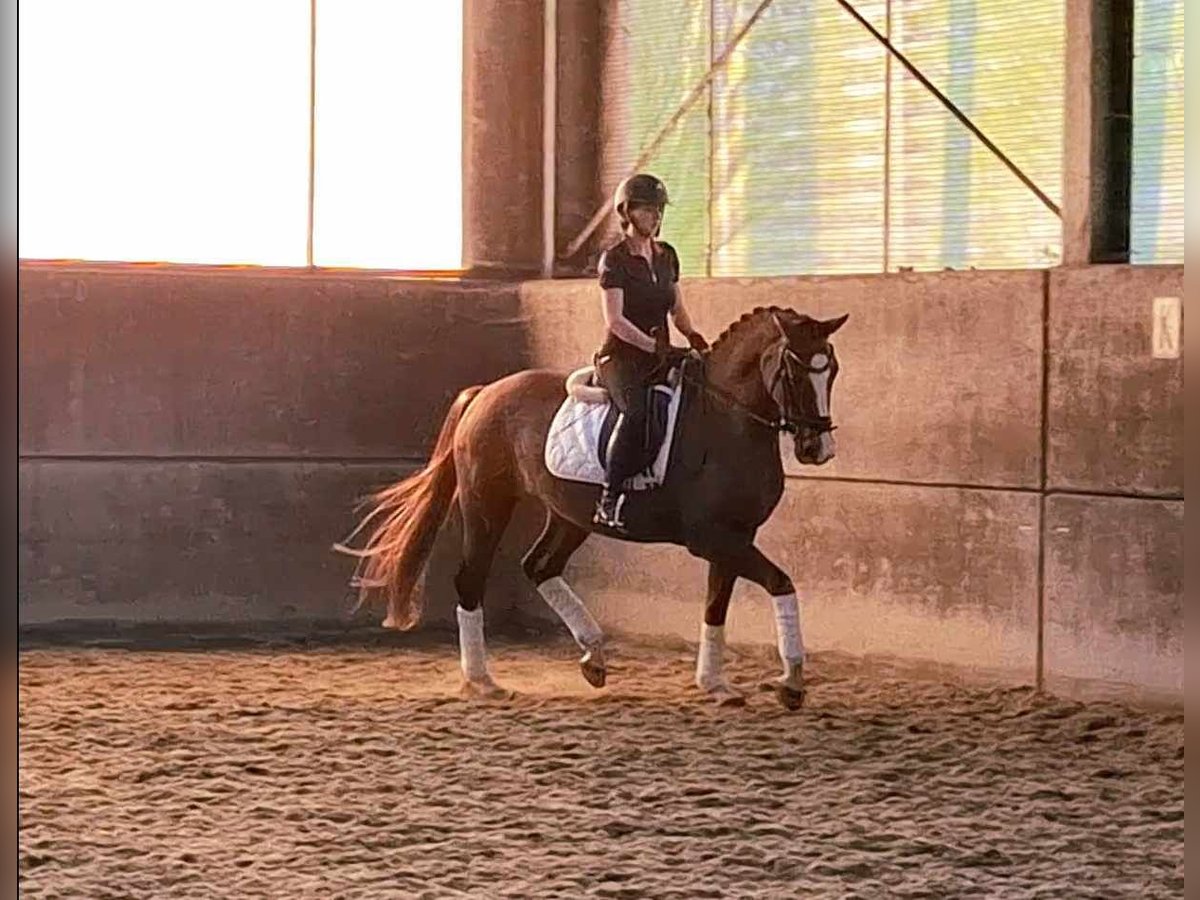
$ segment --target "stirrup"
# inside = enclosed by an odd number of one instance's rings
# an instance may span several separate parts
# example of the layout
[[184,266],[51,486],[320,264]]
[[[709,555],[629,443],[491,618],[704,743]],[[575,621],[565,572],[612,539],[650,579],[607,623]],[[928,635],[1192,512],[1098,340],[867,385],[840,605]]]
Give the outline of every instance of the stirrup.
[[625,524],[621,517],[621,512],[627,496],[624,492],[612,492],[605,486],[598,502],[592,523],[618,530],[625,530]]

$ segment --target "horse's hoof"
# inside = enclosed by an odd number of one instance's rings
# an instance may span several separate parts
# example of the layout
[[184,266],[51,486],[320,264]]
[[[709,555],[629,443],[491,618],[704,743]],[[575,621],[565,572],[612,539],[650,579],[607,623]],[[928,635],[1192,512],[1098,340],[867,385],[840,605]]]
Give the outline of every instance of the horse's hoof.
[[800,709],[803,705],[805,697],[805,692],[804,688],[798,688],[785,684],[775,684],[775,690],[776,696],[781,705],[786,709],[790,711],[795,711]]
[[491,700],[510,700],[515,693],[502,687],[489,677],[485,680],[470,681],[464,680],[460,689],[460,694],[465,698]]
[[589,684],[595,688],[601,688],[605,686],[607,673],[602,650],[598,647],[587,651],[580,660],[580,667],[582,675]]
[[782,679],[765,681],[758,684],[761,692],[773,693],[784,708],[793,711],[800,709],[803,705],[806,693],[802,683],[798,686]]
[[744,695],[736,691],[730,690],[725,691],[721,691],[711,694],[713,701],[720,707],[733,708],[744,707],[747,701]]
[[710,685],[698,684],[699,688],[717,705],[721,707],[741,707],[746,705],[746,699],[744,695],[725,682]]

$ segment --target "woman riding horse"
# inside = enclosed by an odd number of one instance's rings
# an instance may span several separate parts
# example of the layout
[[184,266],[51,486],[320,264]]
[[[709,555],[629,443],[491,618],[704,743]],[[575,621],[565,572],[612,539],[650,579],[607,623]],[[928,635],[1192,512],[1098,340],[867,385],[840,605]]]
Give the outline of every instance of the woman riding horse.
[[692,325],[682,300],[679,282],[680,263],[674,247],[658,238],[668,197],[664,182],[650,174],[637,174],[621,182],[614,195],[614,207],[622,225],[623,239],[602,255],[598,266],[607,334],[594,360],[599,383],[607,389],[620,414],[606,460],[606,481],[592,521],[619,532],[624,532],[622,484],[645,467],[649,388],[665,363],[661,352],[666,346],[668,312],[693,349],[703,352],[709,344]]
[[[794,709],[802,704],[804,651],[797,594],[789,576],[754,545],[757,532],[781,500],[785,486],[778,433],[793,435],[795,459],[802,465],[822,465],[835,455],[829,404],[839,365],[829,339],[847,317],[821,321],[781,307],[760,307],[742,316],[704,353],[702,371],[685,379],[674,440],[678,448],[661,485],[629,503],[630,531],[622,539],[677,544],[708,563],[708,586],[695,679],[702,690],[723,704],[743,701],[722,673],[725,620],[735,581],[742,577],[762,587],[771,598],[783,675],[769,684],[785,708]],[[603,630],[562,575],[569,559],[594,530],[614,531],[596,523],[597,486],[555,477],[545,465],[545,446],[551,423],[567,395],[563,376],[543,370],[528,370],[461,391],[449,410],[427,466],[421,472],[373,495],[374,507],[350,537],[372,527],[364,547],[334,546],[359,558],[360,605],[380,596],[388,602],[385,626],[408,630],[420,621],[423,597],[418,585],[440,527],[456,501],[462,523],[462,562],[454,579],[464,691],[477,696],[507,696],[489,673],[483,626],[483,603],[488,572],[514,509],[522,498],[534,498],[546,511],[545,529],[521,562],[526,576],[582,647],[581,674],[597,688],[606,682]],[[602,378],[627,411],[637,404],[656,327],[661,357],[668,310],[695,347],[705,347],[678,300],[676,256],[667,244],[654,241],[666,196],[660,185],[644,179],[624,184],[617,201],[627,232],[625,240],[606,255],[602,276],[613,353],[601,360]],[[610,495],[620,488],[620,468],[609,472]],[[640,441],[639,430],[629,429],[628,441]]]

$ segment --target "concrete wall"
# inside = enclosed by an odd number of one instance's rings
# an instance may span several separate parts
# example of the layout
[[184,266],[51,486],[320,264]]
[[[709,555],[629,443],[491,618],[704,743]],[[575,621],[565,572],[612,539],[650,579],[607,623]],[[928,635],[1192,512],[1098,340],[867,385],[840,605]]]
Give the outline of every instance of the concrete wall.
[[[851,448],[822,470],[823,475],[1036,488],[1039,476],[1041,331],[1044,274],[1039,272],[960,273],[742,279],[693,279],[685,285],[688,307],[699,328],[711,338],[742,314],[760,305],[786,305],[823,318],[849,313],[849,321],[835,342],[842,365],[837,384],[839,439]],[[593,283],[578,281],[526,282],[521,294],[533,356],[564,368],[589,358],[604,324]]]
[[1099,267],[1051,272],[1049,414],[1048,480],[1053,489],[1174,497],[1183,495],[1183,360],[1152,359],[1152,302],[1156,296],[1183,297],[1183,273],[1180,267]]
[[[1151,298],[1182,291],[1181,269],[1114,269],[691,281],[684,287],[694,316],[710,337],[754,305],[776,303],[823,316],[851,313],[836,341],[842,366],[834,400],[840,447],[838,460],[819,471],[792,469],[783,504],[761,535],[763,548],[791,571],[803,593],[810,646],[966,664],[1032,681],[1041,663],[1051,685],[1077,689],[1081,678],[1174,693],[1182,689],[1182,450],[1181,361],[1149,359]],[[24,267],[21,280],[21,617],[26,624],[75,617],[279,620],[343,615],[350,566],[327,549],[350,525],[355,497],[419,464],[455,391],[531,364],[570,368],[589,358],[602,327],[594,285],[586,281],[438,284],[375,278],[70,270]],[[596,537],[574,559],[569,575],[609,626],[695,638],[702,604],[704,566],[679,549],[631,547]],[[514,565],[537,525],[533,509],[524,511],[497,564],[492,611],[544,612]],[[730,616],[733,640],[771,641],[768,607],[756,589],[740,587]],[[434,618],[449,614],[456,533],[451,522],[429,574]]]
[[[842,364],[834,402],[840,451],[822,470],[801,470],[785,452],[790,479],[783,504],[762,534],[762,546],[791,571],[804,593],[808,638],[815,647],[916,657],[988,668],[1033,680],[1041,667],[1048,682],[1062,691],[1133,685],[1172,697],[1182,691],[1182,361],[1150,358],[1150,312],[1153,296],[1182,295],[1182,270],[1116,267],[1081,270],[693,281],[685,286],[690,311],[709,336],[754,305],[780,303],[823,317],[851,313],[835,341]],[[704,566],[686,556],[596,540],[585,546],[577,563],[580,583],[611,625],[696,636],[704,586]],[[533,355],[564,367],[585,358],[601,323],[591,284],[539,282],[522,288]],[[730,630],[734,639],[771,640],[770,614],[758,591],[746,588],[732,607]]]
[[440,283],[364,277],[45,267],[21,267],[20,426],[20,617],[25,624],[69,618],[139,620],[267,620],[344,617],[351,564],[328,549],[350,529],[359,497],[414,470],[425,457],[453,395],[465,385],[487,381],[530,364],[516,287],[496,284]]
[[1126,682],[1181,693],[1183,684],[1183,359],[1153,359],[1151,310],[1155,296],[1183,297],[1183,267],[1061,269],[1050,274],[1047,485],[1046,520],[1045,665],[1050,682],[1062,686],[1077,678]]

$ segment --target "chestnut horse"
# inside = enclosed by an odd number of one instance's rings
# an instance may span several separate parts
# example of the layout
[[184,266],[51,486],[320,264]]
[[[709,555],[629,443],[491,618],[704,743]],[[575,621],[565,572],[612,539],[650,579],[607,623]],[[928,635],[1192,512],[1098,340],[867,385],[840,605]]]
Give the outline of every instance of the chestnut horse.
[[[455,579],[464,692],[479,696],[508,696],[489,675],[483,634],[482,605],[488,571],[516,503],[523,497],[537,498],[547,511],[544,530],[522,561],[525,574],[570,630],[584,652],[580,664],[584,677],[597,688],[605,683],[604,634],[562,575],[568,560],[593,531],[631,541],[676,543],[709,563],[707,596],[696,675],[697,686],[723,704],[745,702],[721,673],[725,619],[734,583],[740,576],[761,586],[772,597],[783,675],[769,685],[787,709],[802,705],[804,652],[793,580],[754,545],[756,533],[778,504],[785,486],[778,433],[792,433],[796,460],[805,465],[822,465],[835,455],[829,402],[839,366],[829,338],[848,317],[822,322],[788,309],[770,306],[746,314],[721,335],[703,357],[694,356],[683,363],[683,394],[669,469],[661,487],[630,494],[623,509],[628,533],[614,534],[591,522],[600,487],[553,477],[543,459],[549,425],[566,394],[562,374],[531,369],[461,391],[448,412],[428,465],[420,473],[372,495],[373,509],[339,550],[359,557],[359,604],[382,596],[389,606],[385,626],[409,630],[422,614],[418,581],[452,501],[458,501],[463,527],[463,559]],[[348,543],[373,524],[373,532],[360,549]]]

